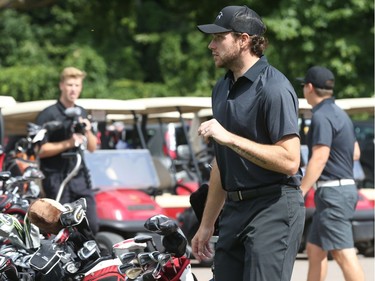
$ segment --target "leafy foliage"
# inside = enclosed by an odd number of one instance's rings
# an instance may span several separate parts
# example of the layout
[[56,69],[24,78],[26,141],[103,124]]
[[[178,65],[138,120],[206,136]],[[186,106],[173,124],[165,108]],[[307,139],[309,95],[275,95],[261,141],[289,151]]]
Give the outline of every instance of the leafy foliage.
[[[208,47],[210,38],[196,30],[196,24],[211,23],[220,9],[227,5],[233,5],[232,1],[222,0],[214,2],[206,0],[197,1],[157,0],[130,1],[114,0],[105,1],[61,0],[40,1],[24,0],[22,5],[14,5],[10,2],[0,10],[0,95],[11,95],[19,101],[53,98],[58,97],[58,76],[63,66],[72,65],[84,69],[88,75],[83,96],[90,97],[130,99],[141,97],[186,95],[209,96],[218,77],[223,74],[225,70],[215,68]],[[296,87],[295,77],[303,76],[309,66],[316,64],[325,65],[333,70],[336,75],[336,94],[338,98],[368,96],[374,96],[374,26],[374,1],[360,0],[320,0],[314,1],[282,0],[258,1],[248,0],[242,2],[261,14],[267,26],[267,36],[270,43],[266,54],[270,62],[284,73]]]
[[283,6],[279,13],[275,10],[265,21],[275,41],[272,45],[279,46],[286,46],[283,51],[279,52],[280,48],[272,50],[271,56],[280,63],[280,69],[292,77],[303,76],[307,68],[315,64],[323,65],[333,70],[336,75],[336,96],[340,98],[349,97],[374,96],[373,82],[374,72],[374,57],[373,53],[374,43],[373,15],[374,3],[370,1],[362,0],[340,1],[336,0],[324,1],[307,1],[303,5],[297,0],[282,1]]

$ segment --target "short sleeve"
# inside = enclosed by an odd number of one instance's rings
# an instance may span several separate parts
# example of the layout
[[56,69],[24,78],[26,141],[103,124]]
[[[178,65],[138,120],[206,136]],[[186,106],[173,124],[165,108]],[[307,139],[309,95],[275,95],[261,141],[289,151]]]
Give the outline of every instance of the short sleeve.
[[311,144],[312,146],[319,145],[324,145],[330,147],[331,147],[333,136],[332,126],[327,118],[320,114],[314,114],[311,122],[311,128],[314,128],[313,129],[311,133],[311,140],[312,140]]

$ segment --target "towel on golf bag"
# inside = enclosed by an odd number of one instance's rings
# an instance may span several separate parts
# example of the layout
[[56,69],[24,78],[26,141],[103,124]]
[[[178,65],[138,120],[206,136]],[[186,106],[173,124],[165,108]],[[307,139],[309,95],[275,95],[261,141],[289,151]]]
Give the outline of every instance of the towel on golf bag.
[[55,200],[47,198],[40,198],[31,203],[28,210],[28,217],[30,222],[39,227],[42,232],[53,234],[58,234],[63,227],[60,221],[60,214],[66,210],[64,206]]

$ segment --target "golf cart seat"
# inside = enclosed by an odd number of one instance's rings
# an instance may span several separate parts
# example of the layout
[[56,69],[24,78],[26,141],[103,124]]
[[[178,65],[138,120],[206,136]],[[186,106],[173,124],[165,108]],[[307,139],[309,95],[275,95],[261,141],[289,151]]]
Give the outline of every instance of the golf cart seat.
[[158,188],[160,192],[173,192],[175,188],[176,184],[176,181],[174,177],[167,167],[165,161],[159,157],[152,157],[153,161],[157,174],[159,178],[160,185]]

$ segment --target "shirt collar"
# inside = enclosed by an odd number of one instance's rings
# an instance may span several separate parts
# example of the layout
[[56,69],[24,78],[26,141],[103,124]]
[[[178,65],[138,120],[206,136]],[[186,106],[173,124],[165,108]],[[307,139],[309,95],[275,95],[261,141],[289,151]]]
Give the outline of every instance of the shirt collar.
[[57,103],[58,105],[65,109],[67,109],[65,107],[60,100],[59,98],[57,101]]
[[[265,55],[262,55],[258,61],[250,68],[244,73],[243,77],[245,77],[252,82],[254,82],[264,68],[269,65],[269,64]],[[225,78],[230,78],[233,82],[233,74],[230,70],[226,73]]]
[[333,104],[335,103],[335,99],[332,97],[328,98],[327,98],[323,100],[318,104],[312,108],[312,112],[314,112],[318,110],[320,108],[325,104]]

